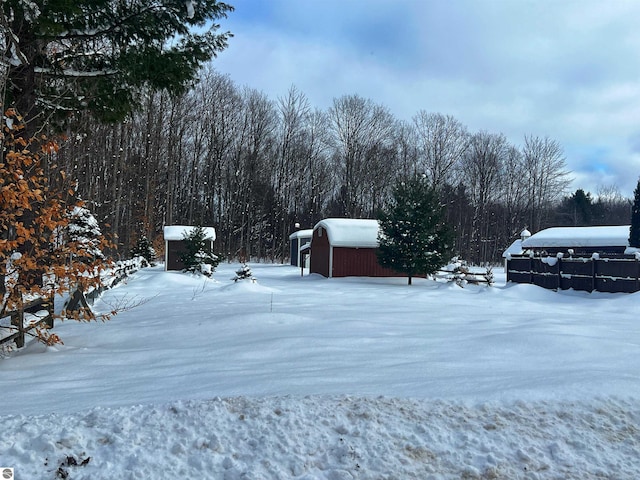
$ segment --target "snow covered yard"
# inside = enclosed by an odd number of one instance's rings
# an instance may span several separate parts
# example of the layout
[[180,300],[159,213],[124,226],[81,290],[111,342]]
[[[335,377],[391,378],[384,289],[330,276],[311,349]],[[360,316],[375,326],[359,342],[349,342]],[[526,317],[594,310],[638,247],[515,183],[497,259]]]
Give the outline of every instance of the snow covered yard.
[[389,279],[300,277],[300,270],[288,266],[251,264],[257,283],[231,281],[238,264],[220,266],[212,281],[154,268],[139,271],[129,282],[106,293],[94,308],[104,311],[125,303],[143,303],[105,323],[81,324],[66,322],[55,327],[66,344],[51,349],[32,343],[25,351],[0,361],[0,386],[3,396],[0,466],[16,468],[16,478],[198,478],[263,479],[279,478],[322,479],[587,478],[640,479],[640,327],[636,312],[640,295],[551,292],[529,285],[470,286],[466,288],[420,279],[407,288],[405,279]]

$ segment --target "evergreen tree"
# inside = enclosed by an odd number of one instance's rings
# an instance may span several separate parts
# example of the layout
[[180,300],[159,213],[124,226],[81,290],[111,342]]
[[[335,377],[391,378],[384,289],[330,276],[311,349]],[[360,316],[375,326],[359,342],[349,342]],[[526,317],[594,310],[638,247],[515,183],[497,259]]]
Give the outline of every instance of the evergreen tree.
[[250,268],[247,264],[243,264],[241,268],[240,269],[236,271],[236,275],[237,276],[232,279],[236,282],[240,280],[246,280],[244,279],[250,280],[255,283],[256,279],[253,275]]
[[429,186],[425,178],[417,177],[394,186],[393,195],[387,210],[379,215],[380,226],[378,260],[381,265],[407,275],[409,286],[414,276],[433,274],[451,258],[453,239],[453,233],[445,221],[444,210],[434,189]]
[[598,220],[599,212],[599,205],[593,201],[591,194],[582,189],[578,189],[571,195],[564,198],[560,205],[558,205],[556,214],[558,219],[555,223],[559,225],[576,226],[587,226],[592,225]]
[[195,226],[187,235],[186,231],[184,235],[185,250],[179,258],[185,266],[184,271],[194,273],[201,273],[210,276],[213,272],[219,263],[219,259],[211,250],[210,240],[207,239],[205,230],[200,226]]
[[145,235],[141,235],[138,239],[134,247],[132,248],[131,253],[132,258],[138,257],[142,257],[146,260],[149,265],[154,265],[154,261],[156,256],[156,252],[151,243]]
[[640,248],[640,181],[639,179],[637,185],[634,191],[634,199],[632,207],[631,220],[630,232],[629,241],[629,246],[632,247]]
[[[67,118],[73,111],[88,110],[101,120],[116,121],[125,117],[136,104],[143,89],[162,90],[178,93],[191,84],[201,66],[226,47],[230,33],[217,33],[219,26],[215,21],[224,17],[234,8],[216,0],[144,0],[43,1],[3,0],[0,5],[0,36],[4,41],[4,48],[0,53],[0,63],[7,68],[7,86],[4,107],[13,107],[28,120],[50,118],[50,113]],[[37,130],[42,123],[38,120],[30,123],[29,135]]]
[[104,239],[101,230],[97,221],[91,212],[86,208],[82,206],[76,206],[69,212],[69,222],[67,228],[67,240],[75,245],[78,252],[78,257],[89,261],[100,260],[104,260],[105,256],[102,250]]

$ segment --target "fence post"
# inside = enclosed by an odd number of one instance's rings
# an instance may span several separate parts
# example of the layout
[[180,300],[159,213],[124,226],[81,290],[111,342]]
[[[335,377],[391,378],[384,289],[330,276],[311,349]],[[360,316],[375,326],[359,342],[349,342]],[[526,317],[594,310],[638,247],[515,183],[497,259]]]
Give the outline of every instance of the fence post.
[[597,272],[596,263],[597,259],[592,256],[590,260],[592,264],[592,274],[591,283],[592,283],[590,292],[591,291],[592,292],[595,290],[596,286],[596,270]]
[[11,324],[17,327],[18,332],[15,340],[16,347],[20,348],[24,347],[25,340],[24,327],[24,309],[22,305],[15,311],[11,313]]
[[562,290],[562,258],[559,253],[556,255],[557,261],[558,272],[557,277],[557,290]]
[[85,297],[83,290],[79,283],[74,290],[70,295],[66,305],[65,305],[64,309],[68,311],[76,311],[81,308],[86,309],[90,308]]
[[529,259],[529,284],[534,284],[534,280],[533,263],[533,257],[530,256]]
[[47,305],[47,310],[49,314],[49,316],[46,323],[49,329],[54,327],[55,300],[55,295],[52,293],[48,300]]

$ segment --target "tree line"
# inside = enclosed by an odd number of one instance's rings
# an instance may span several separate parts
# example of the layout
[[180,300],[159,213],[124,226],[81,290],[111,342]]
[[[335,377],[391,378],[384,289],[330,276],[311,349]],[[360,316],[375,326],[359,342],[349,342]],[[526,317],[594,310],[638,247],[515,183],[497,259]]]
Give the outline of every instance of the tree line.
[[502,133],[471,132],[453,116],[420,110],[408,121],[396,119],[387,107],[355,94],[335,98],[327,110],[314,109],[305,95],[293,85],[284,96],[272,100],[258,90],[236,85],[230,78],[209,67],[202,70],[199,82],[185,94],[177,96],[164,92],[149,93],[140,101],[141,108],[116,125],[105,125],[86,117],[83,133],[76,133],[59,153],[63,167],[78,181],[78,191],[124,254],[141,234],[158,240],[163,225],[180,224],[215,226],[217,233],[216,250],[226,257],[284,260],[288,255],[288,237],[299,223],[304,229],[327,217],[375,218],[397,183],[421,174],[437,192],[455,232],[455,250],[473,263],[497,262],[504,248],[526,227],[534,232],[551,225],[628,224],[631,204],[614,186],[602,187],[595,199],[581,189],[568,197],[570,179],[561,145],[548,137],[524,136],[522,145],[512,145]]

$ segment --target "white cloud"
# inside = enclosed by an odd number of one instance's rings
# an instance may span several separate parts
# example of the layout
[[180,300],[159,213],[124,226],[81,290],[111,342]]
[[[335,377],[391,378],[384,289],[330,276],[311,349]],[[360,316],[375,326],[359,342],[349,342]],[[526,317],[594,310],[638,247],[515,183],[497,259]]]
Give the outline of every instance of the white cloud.
[[514,143],[520,143],[525,134],[548,136],[565,146],[569,168],[574,171],[574,187],[588,189],[603,182],[602,173],[584,162],[584,152],[603,155],[598,163],[608,164],[607,175],[630,197],[640,170],[637,157],[632,148],[640,134],[640,32],[635,24],[640,16],[640,3],[631,1],[603,2],[592,0],[481,1],[425,2],[418,0],[271,0],[240,0],[224,26],[235,33],[228,50],[221,54],[215,66],[239,84],[263,90],[272,99],[285,94],[292,84],[299,88],[317,108],[327,108],[335,97],[356,93],[388,107],[399,118],[409,119],[421,109],[453,115],[473,130],[481,129],[503,133]]

